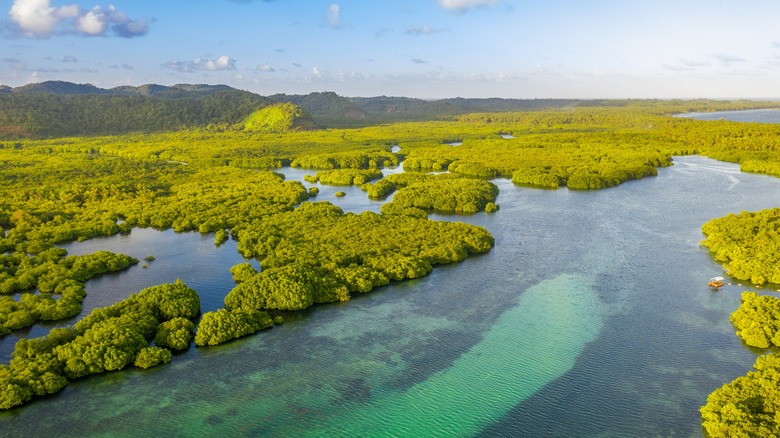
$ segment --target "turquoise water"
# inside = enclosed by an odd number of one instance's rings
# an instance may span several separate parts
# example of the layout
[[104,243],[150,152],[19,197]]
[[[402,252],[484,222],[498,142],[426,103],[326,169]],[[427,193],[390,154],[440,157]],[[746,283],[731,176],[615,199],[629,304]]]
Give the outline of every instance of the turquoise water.
[[[706,279],[723,271],[698,244],[701,224],[711,218],[743,210],[756,210],[780,205],[780,179],[739,173],[737,166],[698,157],[675,157],[675,166],[658,170],[660,175],[598,192],[544,191],[518,187],[498,179],[500,212],[490,215],[438,216],[434,219],[463,220],[486,227],[497,238],[494,250],[458,264],[436,268],[428,277],[380,288],[349,302],[322,306],[291,316],[284,325],[211,349],[190,348],[166,366],[145,370],[132,369],[78,380],[60,393],[0,414],[3,436],[525,436],[701,436],[698,408],[713,389],[747,371],[756,354],[742,347],[727,319],[745,287],[729,284],[716,293],[706,287]],[[206,310],[216,308],[231,286],[228,268],[242,261],[231,242],[216,250],[211,236],[136,229],[129,235],[68,245],[73,253],[107,249],[156,258],[146,269],[139,267],[88,282],[87,310],[149,285],[181,278],[200,292]],[[320,197],[351,211],[379,208],[360,191],[347,188],[345,197],[337,199],[324,189]],[[13,344],[7,339],[0,344],[0,353],[7,355]]]

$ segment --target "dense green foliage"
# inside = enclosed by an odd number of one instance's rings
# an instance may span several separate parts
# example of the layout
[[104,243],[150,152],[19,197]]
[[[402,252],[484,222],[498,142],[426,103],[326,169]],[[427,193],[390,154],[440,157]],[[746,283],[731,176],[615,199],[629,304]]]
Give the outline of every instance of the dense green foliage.
[[180,328],[191,329],[189,325],[179,322],[181,318],[188,320],[196,317],[200,312],[200,301],[197,293],[179,281],[173,284],[164,284],[145,289],[116,304],[94,310],[71,327],[52,329],[47,336],[31,339],[21,339],[17,343],[9,365],[0,365],[0,409],[7,409],[26,402],[35,395],[40,396],[57,392],[67,385],[68,381],[87,375],[122,369],[133,362],[143,368],[170,361],[170,351],[159,347],[148,348],[151,339],[173,340],[178,341],[178,337],[171,335]]
[[153,346],[141,349],[136,356],[134,364],[137,367],[145,369],[170,362],[172,358],[172,354],[169,349]]
[[227,230],[223,229],[218,229],[215,233],[215,245],[218,246],[222,245],[225,242],[229,239],[229,234]]
[[209,125],[235,125],[255,110],[270,104],[271,100],[255,94],[220,86],[208,91],[189,91],[181,87],[161,87],[166,89],[159,92],[148,93],[128,89],[112,92],[96,89],[87,94],[58,94],[35,92],[20,92],[0,94],[0,137],[46,137],[165,131]]
[[257,314],[261,310],[302,310],[314,304],[349,300],[351,292],[364,293],[390,282],[423,276],[430,272],[434,265],[464,260],[469,254],[487,251],[492,247],[493,239],[485,229],[465,224],[432,221],[405,216],[383,215],[367,212],[358,215],[347,213],[329,203],[303,203],[293,211],[240,225],[233,229],[242,255],[259,259],[264,270],[257,272],[249,263],[237,265],[231,270],[236,286],[225,298],[225,309],[204,315],[196,335],[197,345],[213,345],[257,331],[273,324],[267,314]]
[[199,346],[211,346],[218,345],[227,341],[254,333],[263,329],[272,327],[274,323],[268,313],[260,311],[253,311],[220,309],[213,312],[208,312],[204,314],[198,326],[198,330],[195,337],[195,343]]
[[[138,261],[131,257],[103,251],[88,255],[76,256],[67,256],[67,250],[52,247],[33,255],[22,252],[0,255],[0,294],[7,294],[0,297],[0,337],[14,330],[30,326],[39,321],[64,319],[77,315],[82,309],[81,305],[85,295],[84,282],[94,276],[125,269]],[[18,301],[7,295],[16,292],[24,292]],[[39,293],[33,293],[36,288]]]
[[[29,170],[19,166],[8,169],[5,174],[12,183],[0,189],[6,204],[0,204],[0,215],[5,214],[7,227],[11,227],[0,241],[0,249],[31,251],[32,242],[52,243],[118,233],[134,226],[163,228],[173,228],[177,231],[197,230],[204,233],[232,227],[243,220],[292,209],[294,205],[308,198],[307,190],[298,182],[284,182],[282,176],[266,172],[254,172],[226,167],[209,168],[194,170],[188,166],[159,164],[137,165],[130,160],[99,158],[93,163],[71,163],[82,167],[92,175],[77,183],[57,174],[61,172],[74,172],[64,167],[56,167],[47,175],[48,166],[33,165]],[[111,164],[104,168],[100,164]]]
[[308,174],[306,180],[310,182],[318,182],[329,185],[362,185],[366,183],[383,177],[382,172],[376,169],[336,169],[327,171],[319,171],[312,179]]
[[277,103],[258,110],[249,115],[244,122],[243,126],[245,131],[257,131],[271,133],[283,133],[291,131],[316,129],[316,125],[308,114],[300,107],[291,103]]
[[761,285],[767,282],[780,285],[780,209],[769,209],[756,212],[742,212],[738,215],[730,214],[724,217],[713,219],[703,225],[702,230],[706,237],[702,244],[710,249],[716,261],[722,262],[729,275],[741,280],[748,280],[757,285]]
[[[356,129],[285,132],[243,131],[230,124],[167,133],[39,140],[5,140],[0,143],[0,251],[9,262],[0,273],[2,287],[16,290],[38,288],[40,294],[24,294],[20,302],[2,296],[3,327],[19,327],[38,317],[21,303],[60,293],[54,309],[70,296],[83,298],[83,279],[59,279],[73,266],[57,267],[64,255],[50,249],[54,243],[129,232],[135,227],[172,228],[177,231],[214,232],[218,244],[233,236],[243,256],[260,260],[263,269],[259,273],[246,264],[232,269],[236,286],[225,298],[225,309],[205,314],[195,332],[196,345],[214,345],[272,326],[274,312],[302,310],[314,304],[348,300],[353,293],[363,293],[391,282],[424,276],[439,264],[463,261],[469,254],[489,251],[494,239],[483,228],[426,219],[429,211],[471,213],[496,210],[496,186],[484,179],[506,177],[518,184],[549,188],[599,189],[655,174],[657,167],[669,165],[673,155],[698,153],[741,164],[743,170],[780,175],[780,126],[668,118],[668,113],[705,109],[729,109],[746,103],[626,101],[612,104],[595,101],[596,108],[551,109],[544,102],[532,103],[536,111],[495,114],[467,114],[446,120],[373,126]],[[166,361],[167,351],[149,347],[184,349],[189,345],[198,308],[187,293],[158,305],[160,292],[141,292],[138,297],[93,312],[71,328],[53,332],[43,340],[29,340],[32,350],[23,344],[8,366],[0,366],[0,407],[10,407],[36,396],[58,391],[72,378],[138,363],[145,367]],[[345,214],[332,204],[304,202],[318,191],[265,170],[288,166],[322,170],[315,178],[323,183],[359,184],[375,200],[396,192],[393,201],[382,206],[382,213]],[[449,171],[449,175],[436,176],[410,172],[368,182],[381,174],[378,169],[401,163],[410,171]],[[387,98],[380,103],[413,113],[416,109],[447,107]],[[46,263],[45,273],[24,275],[15,267],[34,259]],[[106,132],[127,132],[105,121]],[[323,106],[333,103],[329,96],[317,97]],[[774,272],[757,274],[772,283]],[[767,218],[767,240],[774,235]],[[478,102],[457,102],[478,109]],[[235,119],[236,124],[261,105]],[[340,109],[355,108],[342,101]],[[89,94],[81,99],[101,100]]]
[[423,220],[364,212],[360,214],[344,213],[337,207],[325,202],[303,203],[298,209],[238,227],[232,231],[238,235],[238,249],[242,255],[259,259],[264,270],[294,263],[310,266],[321,266],[331,269],[356,265],[377,265],[377,269],[383,269],[380,260],[395,253],[402,257],[421,257],[433,264],[446,263],[463,260],[467,253],[485,252],[491,248],[493,240],[489,233],[482,228],[465,224]]
[[[780,365],[780,354],[772,353],[757,358],[753,371],[726,384],[709,395],[706,405],[700,409],[704,428],[710,437],[767,437],[780,435]],[[741,337],[747,345],[759,348],[780,347],[780,299],[772,296],[760,296],[752,292],[743,292],[741,305],[731,316],[731,320],[737,330],[737,335]]]
[[397,187],[402,187],[394,196],[391,203],[383,205],[382,213],[386,213],[413,208],[440,213],[454,213],[471,214],[483,211],[488,203],[494,203],[498,194],[498,189],[493,183],[479,179],[453,177],[449,174],[434,175],[422,174],[395,174],[387,178]]
[[780,435],[780,390],[780,354],[774,353],[758,357],[754,366],[754,370],[721,387],[708,396],[707,404],[700,409],[705,430],[710,437],[775,437]]
[[737,334],[747,345],[759,348],[780,347],[780,299],[770,296],[760,296],[753,292],[743,292],[741,306],[729,317],[737,330]]
[[299,157],[292,161],[291,166],[296,167],[319,169],[340,169],[344,168],[357,169],[373,169],[390,166],[397,166],[399,161],[396,155],[386,151],[356,151],[354,152],[346,152],[309,155]]
[[[595,113],[603,120],[592,120],[597,126],[573,124],[558,128],[532,128],[523,133],[513,131],[515,138],[502,138],[496,134],[482,138],[465,138],[460,146],[419,144],[402,144],[404,150],[409,149],[404,165],[405,170],[430,171],[448,170],[452,173],[467,176],[483,178],[508,177],[516,184],[545,188],[557,188],[565,186],[579,190],[597,189],[614,186],[631,179],[637,179],[658,174],[655,167],[671,165],[671,155],[679,146],[676,141],[670,140],[655,132],[638,133],[636,128],[625,126],[629,121],[608,113]],[[561,116],[549,114],[544,125],[562,123]],[[524,120],[528,116],[518,116],[518,123],[539,123],[540,120]],[[599,125],[603,124],[608,126],[612,117],[618,125],[608,128]],[[481,119],[469,119],[472,123]]]
[[397,187],[389,178],[385,178],[380,180],[375,183],[365,183],[361,185],[361,190],[366,191],[369,198],[375,200],[380,200],[385,198],[395,191]]
[[176,317],[163,322],[158,326],[154,341],[157,346],[164,347],[176,350],[181,350],[185,349],[189,346],[195,327],[192,321],[184,317]]

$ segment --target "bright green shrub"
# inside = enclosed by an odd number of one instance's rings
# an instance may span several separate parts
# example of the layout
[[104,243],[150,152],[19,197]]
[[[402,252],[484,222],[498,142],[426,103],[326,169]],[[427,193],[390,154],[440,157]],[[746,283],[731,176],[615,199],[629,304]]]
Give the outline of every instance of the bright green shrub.
[[170,362],[172,357],[170,350],[154,346],[141,349],[137,355],[134,364],[137,367],[145,369]]

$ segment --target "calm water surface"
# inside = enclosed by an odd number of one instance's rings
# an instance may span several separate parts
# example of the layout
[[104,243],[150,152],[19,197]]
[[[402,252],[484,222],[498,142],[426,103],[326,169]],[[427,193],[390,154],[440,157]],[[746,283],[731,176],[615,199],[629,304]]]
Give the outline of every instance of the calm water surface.
[[776,123],[780,123],[780,110],[776,109],[759,109],[755,110],[723,111],[700,113],[693,113],[678,115],[681,117],[693,118],[699,120],[727,120],[741,122]]
[[[454,265],[440,267],[424,278],[383,287],[348,302],[322,306],[291,316],[284,325],[218,347],[189,349],[168,365],[148,370],[131,369],[77,380],[60,393],[1,414],[2,435],[13,436],[497,436],[701,436],[699,409],[709,392],[749,370],[758,354],[743,347],[728,320],[746,286],[729,285],[714,293],[706,287],[706,279],[723,271],[699,245],[701,225],[711,218],[741,211],[780,206],[780,179],[740,173],[737,166],[698,157],[675,157],[675,166],[661,169],[658,176],[595,192],[549,191],[520,188],[500,179],[499,213],[468,216],[432,216],[436,219],[461,220],[486,227],[497,238],[494,250]],[[141,258],[152,254],[158,260],[89,282],[85,311],[114,302],[143,287],[180,278],[200,292],[206,310],[216,309],[232,285],[228,268],[243,261],[232,242],[215,249],[212,235],[134,230],[130,235],[69,244],[71,254],[107,249]],[[321,186],[320,200],[332,201],[348,211],[377,210],[380,203],[368,200],[358,188]],[[0,344],[5,360],[14,341],[11,336]],[[301,178],[307,171],[285,170],[289,178]],[[348,193],[343,199],[332,195],[337,189]]]

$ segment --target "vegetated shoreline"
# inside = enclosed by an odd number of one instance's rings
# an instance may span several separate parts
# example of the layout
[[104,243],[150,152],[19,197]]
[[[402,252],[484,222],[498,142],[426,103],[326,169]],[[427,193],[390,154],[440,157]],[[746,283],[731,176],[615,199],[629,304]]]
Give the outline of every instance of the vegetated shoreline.
[[[0,214],[5,248],[30,250],[32,241],[44,248],[53,242],[107,235],[121,231],[120,226],[150,226],[180,231],[227,232],[242,242],[255,242],[244,247],[261,255],[277,249],[284,237],[273,230],[255,238],[253,226],[273,217],[298,211],[305,219],[324,217],[338,221],[342,214],[323,205],[314,213],[291,208],[313,195],[300,184],[285,182],[272,174],[260,173],[252,179],[240,170],[266,163],[274,167],[285,161],[280,150],[265,151],[255,156],[249,144],[213,150],[209,156],[185,148],[180,140],[167,149],[158,142],[136,142],[137,150],[111,144],[113,138],[96,138],[82,145],[79,139],[36,142],[6,149],[31,152],[25,165],[36,166],[40,156],[66,157],[77,165],[89,166],[99,183],[64,187],[60,191],[42,192],[27,190],[12,200],[19,206],[34,199],[74,206],[72,211],[60,211],[59,219],[43,210],[13,210],[8,205]],[[649,122],[664,123],[664,119],[649,112],[596,111],[590,112],[515,114],[480,114],[463,117],[457,122],[467,126],[454,134],[465,140],[459,148],[440,148],[441,140],[453,137],[451,124],[422,124],[402,127],[426,131],[422,139],[417,133],[398,143],[406,153],[404,163],[417,170],[447,169],[461,176],[489,178],[510,173],[506,165],[511,157],[501,147],[521,136],[531,147],[511,143],[511,150],[522,153],[522,177],[534,181],[533,187],[599,189],[653,174],[647,170],[666,163],[673,152],[699,152],[686,143],[692,136],[687,127],[705,131],[715,140],[721,131],[734,132],[734,125],[719,124],[710,132],[702,124],[680,125],[669,123],[662,127],[671,131],[648,137],[662,143],[664,151],[641,144],[624,157],[617,140],[636,139]],[[334,301],[387,281],[377,274],[377,270],[388,279],[414,278],[430,270],[424,260],[404,255],[399,261],[381,260],[365,270],[366,256],[348,254],[327,260],[326,270],[342,273],[315,284],[307,277],[307,261],[295,268],[296,261],[272,262],[259,273],[240,268],[234,275],[241,298],[232,300],[232,308],[208,318],[233,318],[232,324],[242,335],[266,324],[267,319],[257,313],[267,310],[293,310],[308,303]],[[395,137],[378,138],[371,153],[365,153],[365,139],[382,131],[380,127],[357,133],[353,151],[303,154],[289,160],[304,159],[311,166],[371,168],[372,152],[388,148]],[[706,152],[748,163],[765,173],[776,174],[775,162],[754,157],[749,149],[731,148],[724,142]],[[273,282],[297,285],[297,294],[280,298],[257,294],[263,284],[262,272],[275,272]],[[141,199],[161,208],[159,200],[179,196],[204,198],[197,208],[179,205],[158,211],[138,210],[134,203]],[[423,204],[400,207],[384,213],[404,221],[421,220],[430,208]],[[575,163],[562,163],[558,154],[543,155],[538,152],[563,139],[567,154],[578,153]],[[112,176],[138,170],[155,173],[153,178],[118,185]],[[257,213],[257,204],[240,205],[242,200],[261,186],[272,189],[262,201],[264,211]],[[445,248],[429,265],[463,258],[463,248]],[[585,138],[598,143],[594,154],[582,149],[576,140]],[[79,207],[93,208],[98,205],[101,216],[79,216]],[[192,163],[193,169],[171,169],[168,161]],[[607,135],[602,133],[614,121],[620,129]],[[495,138],[510,129],[515,139]],[[220,211],[219,206],[227,203],[235,207],[231,212]],[[194,133],[207,141],[220,135]],[[106,159],[124,161],[118,166],[107,164]],[[343,143],[345,131],[337,140],[327,145]],[[484,153],[489,150],[500,152],[494,158]],[[181,182],[195,175],[197,183]],[[309,141],[311,134],[297,133]],[[235,188],[237,178],[245,183]],[[278,258],[285,261],[284,248]],[[766,136],[776,133],[767,127]],[[170,139],[175,133],[160,136]],[[419,193],[411,199],[425,197]],[[18,211],[28,213],[13,216]]]

